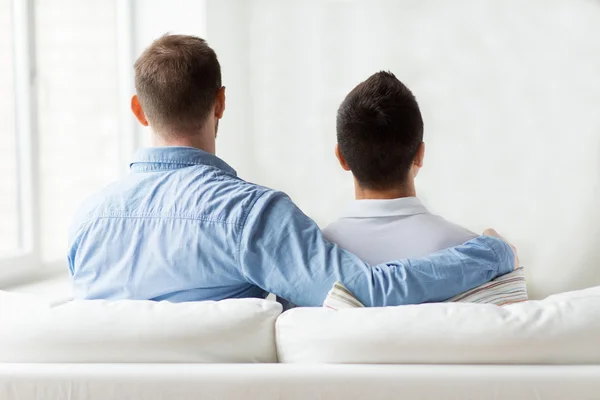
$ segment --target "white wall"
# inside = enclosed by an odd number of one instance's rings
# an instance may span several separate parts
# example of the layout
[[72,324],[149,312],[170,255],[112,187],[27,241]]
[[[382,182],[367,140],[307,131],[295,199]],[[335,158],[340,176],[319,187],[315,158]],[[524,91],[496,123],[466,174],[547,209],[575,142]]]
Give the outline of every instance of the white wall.
[[599,214],[595,202],[599,193],[600,103],[600,3],[585,0],[473,1],[292,1],[262,0],[253,2],[212,0],[208,2],[208,38],[220,56],[229,97],[218,150],[229,161],[243,167],[239,172],[251,180],[287,191],[305,211],[323,225],[332,220],[352,194],[350,176],[340,171],[331,151],[335,142],[335,112],[343,97],[357,83],[380,69],[390,69],[414,91],[425,115],[426,164],[417,182],[418,193],[434,211],[478,231],[492,225],[518,244],[535,298],[558,291],[600,284]]

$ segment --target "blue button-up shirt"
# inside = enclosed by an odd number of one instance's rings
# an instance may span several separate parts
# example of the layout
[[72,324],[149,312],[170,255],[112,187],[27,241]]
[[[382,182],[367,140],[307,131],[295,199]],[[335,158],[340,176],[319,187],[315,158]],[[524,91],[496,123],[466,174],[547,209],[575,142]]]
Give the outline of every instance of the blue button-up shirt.
[[479,285],[513,269],[513,253],[509,246],[498,239],[482,236],[454,248],[440,251],[426,258],[401,260],[370,266],[352,254],[325,240],[315,222],[305,215],[284,193],[241,180],[232,168],[216,156],[194,148],[182,147],[147,148],[138,152],[128,175],[87,200],[77,213],[71,228],[68,258],[74,286],[75,297],[81,299],[142,299],[180,301],[215,300],[230,298],[264,297],[270,292],[300,306],[320,306],[336,279],[340,281],[366,306],[400,305],[444,300]]

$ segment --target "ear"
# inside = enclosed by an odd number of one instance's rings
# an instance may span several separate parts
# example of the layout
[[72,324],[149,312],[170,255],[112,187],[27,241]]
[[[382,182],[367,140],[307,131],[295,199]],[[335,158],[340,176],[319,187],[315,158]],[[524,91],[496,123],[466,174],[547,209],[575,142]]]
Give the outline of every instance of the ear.
[[133,113],[139,122],[144,126],[148,126],[149,124],[142,109],[137,95],[133,95],[132,99],[131,100],[131,109]]
[[339,147],[337,143],[335,146],[335,154],[339,162],[341,167],[346,171],[350,171],[350,168],[346,162],[346,161],[339,150]]
[[426,143],[422,142],[418,151],[416,155],[413,163],[416,167],[421,168],[422,168],[424,159],[425,149],[425,144]]
[[215,114],[214,114],[217,119],[221,119],[223,116],[225,109],[226,96],[225,95],[225,88],[224,86],[217,90],[215,108]]

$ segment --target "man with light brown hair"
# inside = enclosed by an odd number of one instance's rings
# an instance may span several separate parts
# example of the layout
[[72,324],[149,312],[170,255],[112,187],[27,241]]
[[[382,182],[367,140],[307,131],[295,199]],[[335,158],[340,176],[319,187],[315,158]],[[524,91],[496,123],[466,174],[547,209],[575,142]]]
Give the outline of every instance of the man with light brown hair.
[[264,297],[270,292],[299,306],[320,306],[335,281],[341,281],[366,306],[399,305],[443,300],[513,270],[515,255],[508,244],[495,237],[479,236],[461,245],[418,259],[407,259],[370,266],[354,255],[325,240],[316,224],[283,193],[241,180],[230,166],[215,155],[217,126],[225,111],[225,90],[221,82],[220,66],[214,51],[200,38],[181,35],[168,35],[160,38],[144,51],[135,64],[136,95],[132,100],[132,110],[140,123],[151,128],[154,147],[140,150],[132,161],[130,174],[102,190],[84,203],[76,215],[70,231],[69,260],[76,298],[95,299],[143,299],[176,301],[217,300],[229,298]]
[[[183,138],[192,138],[203,143],[194,143],[194,147],[200,148],[209,153],[215,153],[215,140],[203,131],[214,129],[215,137],[218,127],[218,120],[222,118],[225,107],[225,89],[222,85],[220,65],[214,52],[203,39],[190,36],[168,35],[158,40],[141,55],[134,65],[136,94],[132,98],[132,111],[142,126],[149,126],[149,120],[153,121],[152,130],[156,133],[153,137],[155,144],[166,144],[180,140],[183,145],[190,145],[189,141]],[[214,126],[206,126],[206,118],[214,118]],[[214,114],[210,115],[214,107]]]

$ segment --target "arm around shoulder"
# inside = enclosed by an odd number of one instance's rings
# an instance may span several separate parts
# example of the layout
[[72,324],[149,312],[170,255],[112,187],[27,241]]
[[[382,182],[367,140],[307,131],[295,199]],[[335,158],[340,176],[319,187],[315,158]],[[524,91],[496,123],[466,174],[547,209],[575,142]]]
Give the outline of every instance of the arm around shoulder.
[[241,272],[248,282],[300,306],[320,306],[334,283],[339,280],[366,306],[400,305],[444,300],[488,281],[512,269],[512,252],[509,246],[501,240],[490,237],[478,237],[460,246],[441,251],[423,259],[412,259],[397,261],[375,266],[369,266],[354,255],[325,240],[321,231],[314,221],[308,217],[282,192],[269,191],[262,194],[255,202],[247,216],[238,239],[238,261]]

